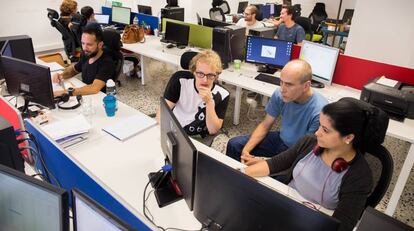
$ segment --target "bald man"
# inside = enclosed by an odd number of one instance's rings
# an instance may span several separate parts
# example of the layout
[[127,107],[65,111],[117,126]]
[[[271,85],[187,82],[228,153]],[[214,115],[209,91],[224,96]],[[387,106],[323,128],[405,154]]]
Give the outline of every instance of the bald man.
[[[271,157],[287,149],[294,144],[299,139],[305,135],[314,133],[319,127],[319,115],[323,106],[327,104],[327,100],[318,93],[313,91],[311,87],[312,70],[310,66],[306,61],[300,60],[292,60],[282,69],[280,79],[280,88],[275,91],[266,107],[266,115],[264,119],[256,128],[251,135],[240,136],[230,139],[227,145],[226,155],[243,162],[243,157],[252,157],[256,156],[265,157]],[[269,131],[279,115],[281,118],[281,127],[280,131]]]

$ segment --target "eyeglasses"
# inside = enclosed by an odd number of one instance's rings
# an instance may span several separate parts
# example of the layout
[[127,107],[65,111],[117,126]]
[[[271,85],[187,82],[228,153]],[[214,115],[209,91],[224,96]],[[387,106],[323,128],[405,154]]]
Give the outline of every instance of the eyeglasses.
[[251,15],[252,15],[252,13],[244,12],[243,14],[248,16]]
[[207,77],[207,79],[212,80],[214,80],[217,76],[217,74],[213,74],[213,73],[206,74],[202,72],[198,71],[195,72],[196,77],[201,78],[199,79],[204,79],[202,78]]

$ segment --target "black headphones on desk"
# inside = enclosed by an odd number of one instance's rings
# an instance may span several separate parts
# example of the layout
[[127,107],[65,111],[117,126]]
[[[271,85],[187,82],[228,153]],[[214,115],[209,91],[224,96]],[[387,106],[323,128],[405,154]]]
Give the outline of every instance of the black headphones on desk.
[[66,107],[61,105],[69,101],[70,97],[73,96],[74,88],[70,87],[69,89],[68,87],[68,93],[66,93],[60,96],[55,98],[55,101],[58,107],[59,108],[63,110],[72,110],[78,108],[80,105],[81,107],[82,97],[81,95],[76,96],[77,102],[75,105]]

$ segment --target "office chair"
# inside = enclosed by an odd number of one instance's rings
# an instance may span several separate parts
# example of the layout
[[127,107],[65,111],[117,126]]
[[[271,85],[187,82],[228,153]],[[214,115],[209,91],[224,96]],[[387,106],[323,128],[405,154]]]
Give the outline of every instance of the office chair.
[[[382,198],[385,194],[389,186],[392,177],[393,169],[393,160],[391,155],[387,149],[380,144],[376,145],[366,145],[368,146],[366,151],[365,156],[369,165],[374,176],[374,186],[373,190],[370,195],[367,199],[365,207],[369,206],[374,207],[380,202]],[[381,170],[379,174],[379,169]]]
[[58,12],[52,9],[48,8],[47,9],[47,16],[50,21],[52,27],[56,28],[61,34],[62,36],[62,40],[64,44],[64,49],[67,56],[71,62],[75,62],[79,61],[79,56],[76,49],[78,48],[75,36],[73,34],[68,28],[62,25],[59,21],[59,16]]
[[87,24],[87,20],[86,17],[78,13],[74,14],[76,15],[73,15],[71,20],[72,26],[70,29],[74,35],[77,43],[78,47],[81,47],[81,38],[83,29],[86,25]]
[[295,4],[292,6],[294,11],[294,15],[297,17],[301,16],[301,4]]
[[[224,5],[224,3],[225,1],[221,0],[213,0],[212,3],[212,7],[209,11],[209,15],[210,19],[218,21],[221,21],[225,22],[225,13],[223,9],[219,6]],[[226,1],[227,6],[228,6],[228,4]],[[228,7],[228,11],[230,8]]]
[[320,28],[321,23],[325,20],[326,20],[328,16],[325,9],[325,3],[319,2],[317,2],[314,7],[310,15],[309,15],[314,33],[318,33]]
[[306,40],[311,41],[312,41],[313,37],[313,31],[311,26],[311,22],[310,19],[305,17],[300,16],[295,18],[295,23],[299,24],[305,31],[306,35]]
[[230,12],[230,7],[227,1],[219,0],[213,0],[212,3],[213,8],[216,7],[217,7],[221,8],[224,14],[229,14]]
[[112,75],[112,79],[120,86],[121,84],[120,80],[118,79],[123,70],[124,58],[124,57],[121,51],[122,44],[120,35],[116,30],[112,29],[104,29],[103,32],[104,52],[105,52],[111,56],[115,64],[115,72],[113,77]]

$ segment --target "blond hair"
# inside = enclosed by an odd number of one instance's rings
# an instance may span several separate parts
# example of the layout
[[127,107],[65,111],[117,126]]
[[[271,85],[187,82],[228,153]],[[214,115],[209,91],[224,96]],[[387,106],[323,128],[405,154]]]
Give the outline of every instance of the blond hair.
[[215,51],[211,50],[206,50],[199,53],[195,56],[192,59],[189,66],[189,70],[193,73],[196,69],[196,65],[200,62],[202,62],[209,65],[214,69],[217,74],[220,74],[222,71],[222,63],[220,57]]

